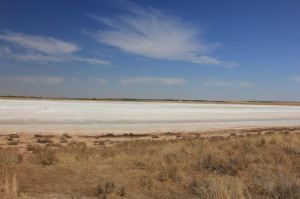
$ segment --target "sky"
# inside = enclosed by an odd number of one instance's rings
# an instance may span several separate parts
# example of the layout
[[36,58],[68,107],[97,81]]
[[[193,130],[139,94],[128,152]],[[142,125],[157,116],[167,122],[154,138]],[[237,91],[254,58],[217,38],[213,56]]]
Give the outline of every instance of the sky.
[[277,100],[300,101],[300,1],[294,0],[255,0],[251,1],[229,0],[154,0],[150,1],[96,0],[83,1],[75,0],[53,0],[49,1],[29,0],[0,0],[0,95],[10,95],[60,97],[136,98],[226,100]]

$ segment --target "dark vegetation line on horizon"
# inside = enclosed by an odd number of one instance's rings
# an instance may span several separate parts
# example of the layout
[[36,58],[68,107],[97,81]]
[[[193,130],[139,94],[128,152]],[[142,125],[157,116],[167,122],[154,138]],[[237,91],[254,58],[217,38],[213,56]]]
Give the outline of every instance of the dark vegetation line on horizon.
[[193,99],[184,99],[162,98],[111,98],[102,98],[90,97],[92,98],[86,97],[55,97],[33,96],[23,96],[7,95],[3,95],[5,96],[0,96],[0,99],[27,99],[48,100],[72,100],[93,101],[117,101],[148,102],[181,102],[202,103],[210,103],[231,104],[264,104],[285,105],[300,105],[300,101],[288,101],[256,100],[215,100]]

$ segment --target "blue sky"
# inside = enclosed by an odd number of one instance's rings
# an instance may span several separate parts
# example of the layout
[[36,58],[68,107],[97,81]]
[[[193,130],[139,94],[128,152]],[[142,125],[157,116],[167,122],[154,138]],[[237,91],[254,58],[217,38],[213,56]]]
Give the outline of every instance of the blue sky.
[[26,1],[14,0],[0,0],[0,95],[24,95],[66,97],[117,97],[150,98],[204,99],[219,100],[300,100],[300,2],[295,0],[281,1],[272,0],[256,1],[229,1],[215,0],[187,1],[179,0],[125,1],[98,0],[82,1],[60,0],[46,1],[30,0]]

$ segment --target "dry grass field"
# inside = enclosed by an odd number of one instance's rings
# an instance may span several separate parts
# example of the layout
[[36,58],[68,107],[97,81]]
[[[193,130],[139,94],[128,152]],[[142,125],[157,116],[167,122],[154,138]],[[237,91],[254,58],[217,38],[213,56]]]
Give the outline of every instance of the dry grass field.
[[160,139],[162,135],[153,135],[147,139],[134,139],[132,135],[126,135],[122,138],[111,135],[104,137],[90,137],[85,140],[65,135],[60,137],[33,135],[25,142],[21,135],[2,135],[1,139],[6,141],[6,144],[1,144],[0,155],[0,198],[34,198],[38,199],[49,198],[68,198],[73,199],[96,198],[104,199],[131,198],[141,199],[154,198],[160,199],[169,198],[175,199],[184,198],[209,198],[213,199],[246,198],[300,198],[300,138],[299,129],[254,130],[241,133],[237,130],[230,132],[225,136],[206,136],[193,134],[189,136],[177,135],[169,138],[165,135],[164,139]]

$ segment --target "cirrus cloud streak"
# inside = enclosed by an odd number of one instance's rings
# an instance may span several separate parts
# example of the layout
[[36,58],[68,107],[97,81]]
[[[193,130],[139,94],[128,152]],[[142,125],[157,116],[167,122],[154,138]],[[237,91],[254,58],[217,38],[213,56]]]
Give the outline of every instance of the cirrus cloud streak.
[[236,87],[247,88],[251,88],[255,86],[255,83],[247,81],[228,81],[216,79],[210,78],[202,82],[203,87],[204,86],[213,87]]
[[287,78],[292,81],[297,82],[299,82],[300,84],[300,75],[291,75],[293,76],[288,76]]
[[0,59],[8,59],[19,62],[36,62],[40,63],[57,62],[82,62],[90,64],[110,64],[110,62],[105,60],[98,59],[92,58],[80,57],[73,54],[81,50],[81,48],[76,44],[51,37],[38,36],[28,35],[22,33],[18,33],[7,31],[4,33],[0,34],[0,40],[10,45],[0,48]]
[[62,84],[64,81],[65,83],[65,78],[58,76],[21,76],[17,75],[19,76],[10,76],[0,77],[0,80],[7,82],[16,82],[24,84],[41,84],[45,85],[45,84],[49,85],[53,85]]
[[121,83],[124,85],[135,84],[142,84],[147,85],[151,84],[164,85],[171,86],[178,85],[182,85],[186,83],[186,80],[182,78],[164,77],[132,77],[130,78],[125,78],[121,79]]
[[201,39],[199,31],[193,26],[188,24],[177,17],[153,8],[145,8],[133,3],[122,1],[122,5],[121,8],[127,12],[126,14],[112,18],[101,17],[89,14],[90,17],[96,20],[106,27],[106,29],[102,29],[93,34],[96,40],[101,43],[110,46],[115,47],[125,52],[151,58],[167,60],[191,62],[193,63],[207,65],[216,65],[224,67],[233,67],[239,65],[236,63],[223,61],[207,54],[218,45],[214,43],[208,43]]

